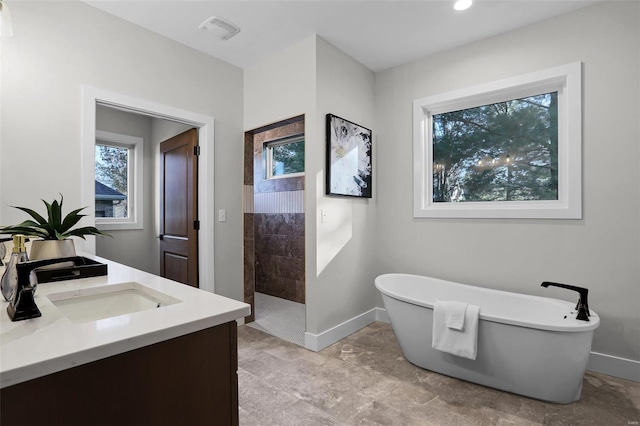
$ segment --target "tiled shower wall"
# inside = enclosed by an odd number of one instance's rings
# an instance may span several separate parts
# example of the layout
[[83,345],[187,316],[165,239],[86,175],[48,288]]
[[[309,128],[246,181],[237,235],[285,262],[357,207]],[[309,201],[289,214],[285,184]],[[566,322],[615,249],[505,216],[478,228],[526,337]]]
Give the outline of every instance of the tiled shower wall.
[[252,315],[245,320],[249,322],[254,320],[254,291],[259,292],[305,304],[304,229],[304,177],[283,178],[264,180],[262,144],[272,140],[304,133],[303,115],[286,122],[281,125],[264,130],[245,134],[244,203],[244,225],[245,229],[244,250],[244,272],[245,302],[252,305]]

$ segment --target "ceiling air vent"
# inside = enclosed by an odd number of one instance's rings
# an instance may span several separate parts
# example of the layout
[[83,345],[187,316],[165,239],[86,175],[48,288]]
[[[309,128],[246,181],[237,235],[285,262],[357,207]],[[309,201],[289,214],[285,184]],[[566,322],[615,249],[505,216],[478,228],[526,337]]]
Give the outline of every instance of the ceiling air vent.
[[210,31],[222,40],[227,40],[235,35],[240,32],[240,28],[236,25],[226,20],[216,16],[212,16],[204,21],[199,27],[199,29],[204,30]]

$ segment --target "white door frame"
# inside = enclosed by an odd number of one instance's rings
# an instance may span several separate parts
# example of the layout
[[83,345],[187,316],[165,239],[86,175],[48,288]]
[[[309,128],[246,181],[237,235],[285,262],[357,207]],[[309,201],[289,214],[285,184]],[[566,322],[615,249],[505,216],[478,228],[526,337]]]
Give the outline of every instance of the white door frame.
[[[214,169],[214,117],[200,114],[88,86],[82,86],[82,142],[81,153],[82,169],[81,190],[83,206],[93,206],[95,202],[95,172],[96,104],[104,105],[125,111],[178,122],[199,128],[200,160],[198,166],[198,217],[200,221],[200,233],[198,241],[198,248],[200,288],[215,293],[214,274]],[[87,237],[83,250],[88,253],[96,254],[95,237]],[[95,226],[95,217],[91,215],[83,218],[83,226]]]

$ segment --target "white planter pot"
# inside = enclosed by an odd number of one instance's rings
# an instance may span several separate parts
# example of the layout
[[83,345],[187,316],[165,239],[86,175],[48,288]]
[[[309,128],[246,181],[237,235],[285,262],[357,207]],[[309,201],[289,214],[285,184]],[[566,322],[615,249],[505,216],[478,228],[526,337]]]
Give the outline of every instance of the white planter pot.
[[29,259],[32,260],[38,260],[67,257],[76,256],[74,241],[70,239],[63,240],[32,240],[31,245]]

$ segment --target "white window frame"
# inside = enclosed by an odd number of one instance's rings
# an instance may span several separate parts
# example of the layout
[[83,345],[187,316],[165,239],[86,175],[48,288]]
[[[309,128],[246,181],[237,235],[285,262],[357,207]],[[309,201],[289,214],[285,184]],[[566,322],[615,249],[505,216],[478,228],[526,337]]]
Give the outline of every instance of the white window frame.
[[[521,218],[544,219],[582,219],[582,173],[581,169],[582,155],[582,134],[581,61],[520,76],[414,100],[413,107],[414,217],[419,218]],[[558,200],[526,201],[446,202],[433,202],[433,132],[433,115],[558,91]]]
[[305,135],[296,135],[294,136],[288,136],[284,138],[265,142],[263,146],[264,156],[265,179],[278,179],[305,176],[305,172],[300,172],[273,176],[273,157],[272,150],[274,147],[305,141]]
[[128,204],[128,218],[95,218],[96,227],[101,230],[122,230],[143,229],[144,225],[143,220],[143,171],[144,147],[143,138],[127,135],[97,130],[95,132],[95,145],[112,146],[122,148],[127,148],[129,151],[128,164],[128,175],[127,180],[128,188],[127,192]]

